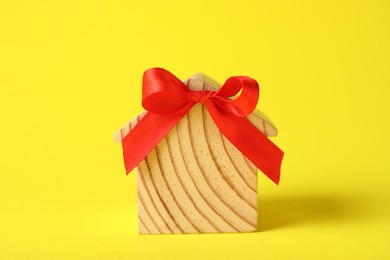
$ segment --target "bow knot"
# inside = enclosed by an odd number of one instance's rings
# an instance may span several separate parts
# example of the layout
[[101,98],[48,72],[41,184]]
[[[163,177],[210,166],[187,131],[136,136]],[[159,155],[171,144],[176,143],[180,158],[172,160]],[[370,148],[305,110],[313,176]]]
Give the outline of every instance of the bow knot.
[[202,91],[193,91],[189,92],[189,100],[193,101],[197,103],[203,103],[209,98],[213,96],[216,92],[215,91],[211,91],[206,90]]
[[[241,152],[271,179],[276,183],[279,183],[281,162],[283,157],[283,152],[275,145],[246,118],[255,108],[258,101],[259,87],[254,79],[244,76],[230,77],[221,87],[218,91],[192,91],[181,81],[168,71],[160,68],[153,68],[146,71],[143,78],[143,92],[142,105],[148,111],[145,115],[132,130],[122,141],[126,172],[128,173],[142,161],[151,151],[187,113],[197,102],[205,105],[219,130]],[[229,99],[237,95],[234,99]]]

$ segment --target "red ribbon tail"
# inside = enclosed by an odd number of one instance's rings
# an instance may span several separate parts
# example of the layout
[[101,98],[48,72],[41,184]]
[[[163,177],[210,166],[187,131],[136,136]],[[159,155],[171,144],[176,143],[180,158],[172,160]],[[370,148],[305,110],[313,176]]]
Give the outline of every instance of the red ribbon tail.
[[148,112],[146,114],[129,133],[123,138],[122,143],[124,160],[126,172],[127,174],[133,170],[153,149],[185,115],[188,111],[182,111],[184,112],[173,114],[165,114],[165,115]]
[[280,173],[282,160],[284,155],[283,151],[274,144],[245,117],[237,116],[227,112],[215,104],[212,100],[204,102],[211,116],[219,129],[228,140],[237,148],[268,177],[278,185],[280,178]]

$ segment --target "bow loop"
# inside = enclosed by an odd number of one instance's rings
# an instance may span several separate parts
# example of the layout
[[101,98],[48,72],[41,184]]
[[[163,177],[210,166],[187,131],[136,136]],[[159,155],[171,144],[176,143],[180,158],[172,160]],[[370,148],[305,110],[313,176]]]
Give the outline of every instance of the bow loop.
[[[237,76],[235,77],[230,77],[222,86],[216,93],[217,104],[222,108],[228,112],[241,117],[245,117],[254,111],[258,102],[259,94],[259,86],[256,80],[246,76]],[[241,91],[240,95],[234,99],[229,99],[226,97],[232,97],[239,93]]]
[[186,98],[189,92],[189,90],[187,86],[175,76],[167,70],[160,68],[154,68],[146,71],[143,76],[142,91],[142,105],[147,111],[159,114],[170,114],[182,111],[188,108],[188,101]]

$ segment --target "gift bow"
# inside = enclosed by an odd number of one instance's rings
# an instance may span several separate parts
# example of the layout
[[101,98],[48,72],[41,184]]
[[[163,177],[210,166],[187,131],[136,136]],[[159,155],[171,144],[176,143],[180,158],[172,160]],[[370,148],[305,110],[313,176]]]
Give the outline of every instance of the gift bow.
[[[192,91],[174,75],[162,68],[151,68],[144,73],[142,87],[142,105],[148,111],[145,115],[122,141],[124,160],[127,174],[139,164],[151,151],[187,113],[196,103],[203,103],[207,108],[211,116],[222,134],[268,177],[278,185],[280,178],[280,168],[284,153],[274,144],[246,118],[255,109],[259,95],[259,86],[255,80],[245,76],[230,77],[221,87],[218,91]],[[236,99],[228,99],[241,92]]]

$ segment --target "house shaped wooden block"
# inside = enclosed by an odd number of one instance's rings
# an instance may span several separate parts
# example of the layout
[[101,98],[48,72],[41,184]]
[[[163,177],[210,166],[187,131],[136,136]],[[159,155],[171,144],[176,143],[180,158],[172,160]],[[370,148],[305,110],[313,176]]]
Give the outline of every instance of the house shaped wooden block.
[[[137,185],[139,234],[203,233],[250,232],[257,230],[257,198],[257,177],[258,169],[233,145],[223,136],[213,121],[204,104],[198,102],[187,114],[149,154],[136,168]],[[246,117],[253,125],[267,136],[277,136],[277,131],[269,119],[258,110]],[[186,80],[185,84],[192,90],[214,90],[219,88],[219,84],[202,74],[198,74]],[[117,132],[114,137],[115,141],[120,142],[132,129],[143,116],[145,111]]]

